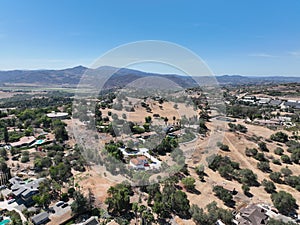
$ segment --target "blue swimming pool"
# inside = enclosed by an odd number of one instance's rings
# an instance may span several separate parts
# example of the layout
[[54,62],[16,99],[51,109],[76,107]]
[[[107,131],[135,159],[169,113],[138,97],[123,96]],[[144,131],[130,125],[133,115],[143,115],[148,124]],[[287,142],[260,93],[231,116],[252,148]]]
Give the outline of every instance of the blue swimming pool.
[[34,143],[36,144],[40,144],[44,143],[44,140],[38,140]]
[[11,220],[7,219],[2,221],[1,220],[0,225],[4,225],[9,223],[10,221]]
[[[30,146],[40,145],[44,143],[46,141],[41,139],[36,141]],[[1,224],[0,223],[0,225],[1,225]]]

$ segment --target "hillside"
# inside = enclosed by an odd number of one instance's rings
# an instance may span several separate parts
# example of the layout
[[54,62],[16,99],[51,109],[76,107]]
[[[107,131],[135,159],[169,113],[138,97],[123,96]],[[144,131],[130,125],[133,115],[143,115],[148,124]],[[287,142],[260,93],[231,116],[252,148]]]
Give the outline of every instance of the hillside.
[[[163,77],[172,81],[184,88],[195,86],[196,82],[195,81],[206,84],[210,82],[211,78],[210,76],[198,77],[190,77],[173,74],[164,74],[148,73],[136,70],[123,68],[118,70],[113,67],[106,66],[95,69],[91,69],[81,66],[59,70],[22,70],[0,71],[0,85],[6,85],[8,86],[21,84],[40,85],[49,85],[56,86],[60,85],[69,86],[74,86],[78,84],[81,78],[87,71],[92,74],[98,76],[112,72],[113,76],[109,80],[106,85],[107,88],[118,87],[122,87],[130,83],[135,80],[145,77],[153,76],[156,77]],[[246,84],[267,83],[277,83],[300,82],[300,77],[289,77],[277,76],[267,77],[263,76],[251,77],[236,75],[224,75],[220,76],[216,76],[217,81],[221,84],[242,85]]]

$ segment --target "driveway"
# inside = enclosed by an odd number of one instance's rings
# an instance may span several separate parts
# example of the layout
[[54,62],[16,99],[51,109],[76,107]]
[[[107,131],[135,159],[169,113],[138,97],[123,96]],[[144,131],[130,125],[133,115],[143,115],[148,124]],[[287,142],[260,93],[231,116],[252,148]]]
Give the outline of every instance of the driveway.
[[0,208],[3,209],[7,209],[8,211],[12,211],[12,210],[16,211],[20,216],[23,223],[24,221],[24,223],[28,221],[27,220],[26,218],[19,209],[17,209],[18,204],[16,202],[9,204],[8,205],[8,201],[1,201],[0,204]]

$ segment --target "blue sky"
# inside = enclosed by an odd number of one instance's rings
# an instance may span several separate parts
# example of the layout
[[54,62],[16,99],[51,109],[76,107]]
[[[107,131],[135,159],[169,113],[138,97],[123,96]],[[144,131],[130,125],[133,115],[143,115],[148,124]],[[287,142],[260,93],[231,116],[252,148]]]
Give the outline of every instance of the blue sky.
[[51,68],[56,69],[83,65],[88,66],[96,59],[107,51],[120,45],[135,41],[146,40],[160,40],[173,42],[188,48],[200,56],[207,64],[215,74],[268,75],[300,75],[300,0],[294,0],[208,0],[204,1],[154,0],[150,1],[132,0],[107,1],[95,0],[82,1],[76,0],[51,0],[46,1],[34,0],[0,0],[0,70],[17,69],[44,69]]

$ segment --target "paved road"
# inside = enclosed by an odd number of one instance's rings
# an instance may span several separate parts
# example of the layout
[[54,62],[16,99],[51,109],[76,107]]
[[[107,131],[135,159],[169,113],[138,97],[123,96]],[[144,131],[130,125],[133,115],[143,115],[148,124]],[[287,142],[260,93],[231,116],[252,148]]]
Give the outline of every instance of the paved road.
[[26,222],[27,222],[27,220],[25,216],[23,215],[21,211],[16,208],[19,205],[15,202],[10,204],[8,204],[8,201],[1,201],[0,204],[0,208],[3,209],[8,209],[6,210],[11,211],[13,210],[17,212],[17,214],[18,212],[21,218],[23,223]]

